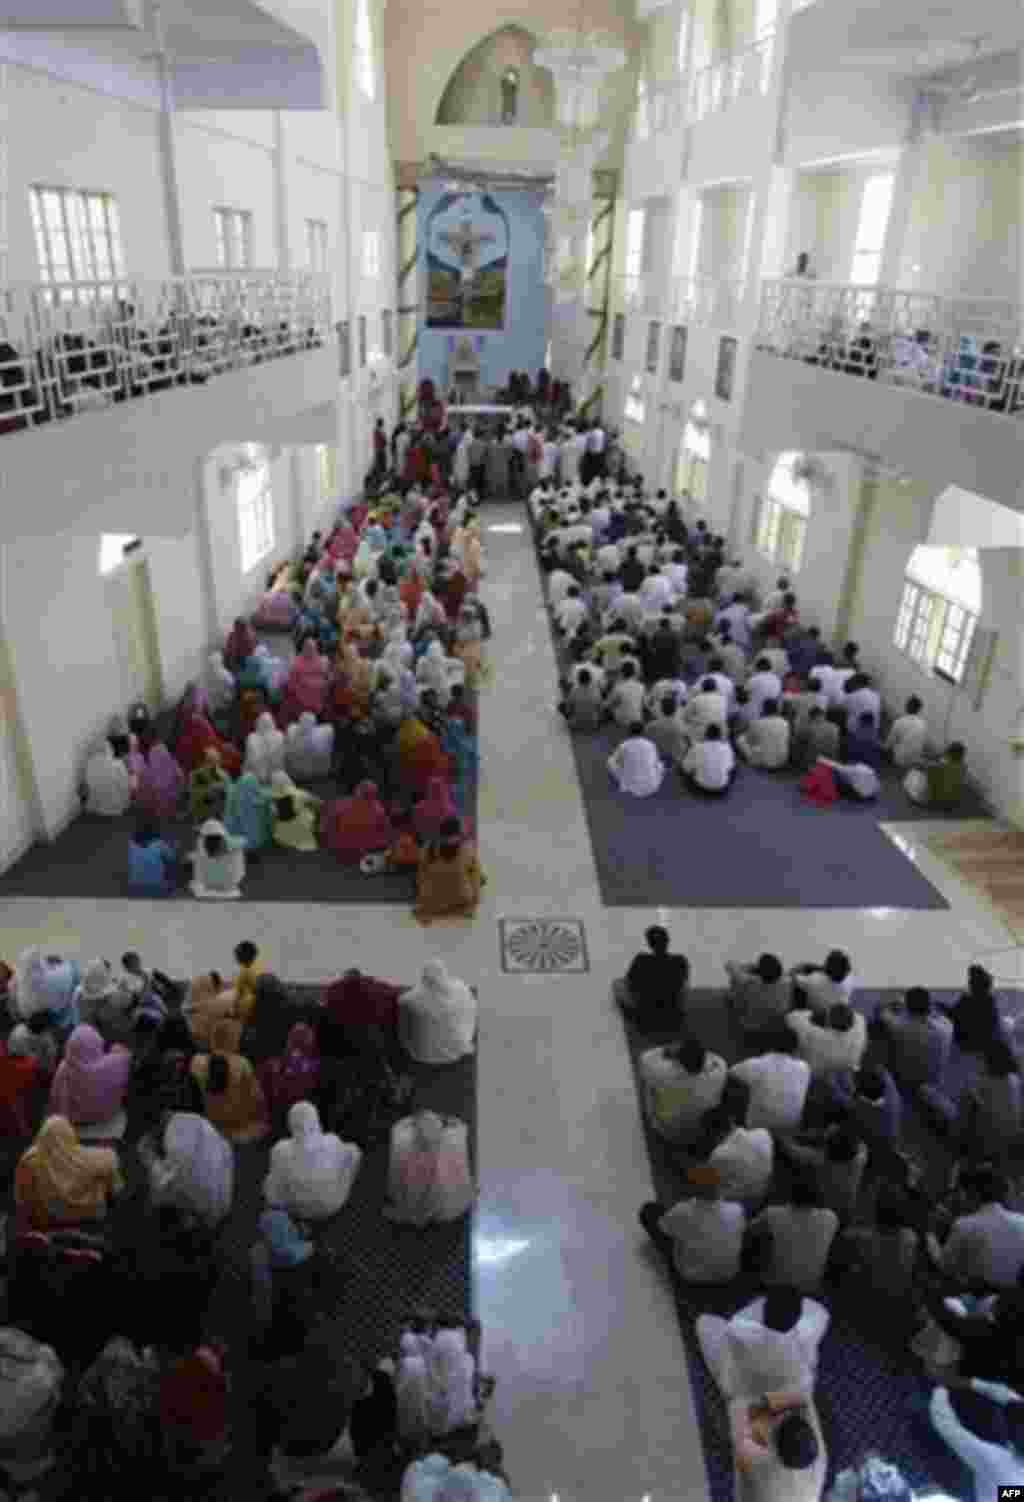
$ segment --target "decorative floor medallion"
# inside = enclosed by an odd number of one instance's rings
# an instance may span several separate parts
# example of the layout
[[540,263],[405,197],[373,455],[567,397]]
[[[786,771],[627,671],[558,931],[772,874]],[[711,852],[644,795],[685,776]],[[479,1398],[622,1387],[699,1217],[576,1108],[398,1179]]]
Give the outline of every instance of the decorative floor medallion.
[[502,969],[507,973],[524,973],[545,974],[590,972],[583,923],[580,919],[501,918],[499,924]]

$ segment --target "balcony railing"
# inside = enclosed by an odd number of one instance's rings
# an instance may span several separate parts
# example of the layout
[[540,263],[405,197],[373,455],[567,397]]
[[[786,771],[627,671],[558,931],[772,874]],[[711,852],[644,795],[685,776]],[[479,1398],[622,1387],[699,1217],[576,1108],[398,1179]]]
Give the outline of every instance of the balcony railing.
[[0,291],[0,434],[24,429],[177,386],[201,384],[221,374],[321,346],[331,335],[329,279],[309,274],[216,273],[148,281],[126,278],[115,281],[62,283],[58,286],[12,284]]
[[696,327],[709,327],[727,330],[734,328],[739,320],[745,283],[738,279],[719,279],[708,277],[680,278],[675,284],[673,303],[674,317],[678,322]]
[[763,282],[756,348],[834,370],[967,403],[1009,416],[1024,413],[1024,306],[996,299],[947,298],[932,294],[889,288],[817,283],[798,278]]
[[630,138],[635,143],[645,142],[661,134],[669,133],[682,123],[683,111],[683,94],[681,82],[677,80],[653,86],[638,102],[634,114]]
[[767,33],[745,49],[734,52],[698,71],[694,77],[690,104],[691,118],[698,121],[728,108],[741,99],[766,95],[770,84],[772,60],[775,42],[774,33]]

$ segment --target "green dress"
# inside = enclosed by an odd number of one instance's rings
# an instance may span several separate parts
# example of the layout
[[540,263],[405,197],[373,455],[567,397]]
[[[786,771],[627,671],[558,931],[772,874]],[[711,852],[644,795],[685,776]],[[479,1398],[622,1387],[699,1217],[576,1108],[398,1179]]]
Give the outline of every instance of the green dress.
[[189,785],[190,808],[193,819],[199,822],[222,816],[226,800],[231,787],[231,778],[218,766],[205,765],[195,770],[191,775]]

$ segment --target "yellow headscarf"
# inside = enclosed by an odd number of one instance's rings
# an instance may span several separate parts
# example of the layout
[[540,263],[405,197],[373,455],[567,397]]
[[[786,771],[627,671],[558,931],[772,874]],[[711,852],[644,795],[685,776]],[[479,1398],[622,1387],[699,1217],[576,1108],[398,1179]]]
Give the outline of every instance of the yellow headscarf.
[[31,1171],[37,1187],[39,1202],[58,1200],[72,1212],[94,1216],[107,1190],[120,1184],[121,1179],[116,1151],[109,1149],[83,1147],[71,1122],[63,1116],[55,1115],[44,1121],[22,1162]]

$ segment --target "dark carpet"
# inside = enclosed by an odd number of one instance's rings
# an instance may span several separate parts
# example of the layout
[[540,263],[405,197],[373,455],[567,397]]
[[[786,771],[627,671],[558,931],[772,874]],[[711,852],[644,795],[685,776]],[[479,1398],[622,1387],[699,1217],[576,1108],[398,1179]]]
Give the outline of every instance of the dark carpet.
[[[988,817],[991,812],[972,788],[955,816],[917,807],[903,793],[900,774],[885,768],[879,798],[870,805],[844,800],[821,810],[800,797],[798,772],[769,773],[741,765],[727,800],[705,800],[690,792],[675,771],[668,772],[659,792],[642,800],[619,792],[608,773],[606,761],[625,734],[616,727],[593,734],[570,733],[603,904],[610,906],[653,906],[703,908],[808,908],[887,907],[912,910],[942,910],[950,906],[879,827],[879,822]],[[572,664],[547,614],[560,675],[566,674]]]
[[[831,1308],[831,1328],[821,1347],[815,1396],[829,1451],[829,1478],[876,1453],[897,1465],[915,1488],[943,1490],[955,1497],[971,1496],[971,1478],[931,1429],[926,1417],[911,1410],[911,1400],[930,1391],[918,1363],[906,1349],[906,1331],[895,1334],[871,1316],[870,1290],[853,1286],[820,1297]],[[726,1405],[701,1355],[694,1328],[697,1316],[708,1311],[729,1316],[763,1291],[756,1282],[745,1277],[728,1286],[686,1285],[666,1271],[671,1280],[702,1434],[709,1489],[713,1502],[731,1502],[733,1491],[732,1451]],[[679,1029],[642,1031],[623,1015],[655,1193],[660,1203],[671,1205],[687,1193],[680,1154],[651,1129],[643,1110],[638,1065],[639,1053],[679,1036]],[[725,1006],[725,991],[701,990],[691,993],[686,1004],[686,1026],[708,1047],[732,1063],[745,1054]],[[928,1194],[940,1195],[948,1183],[951,1155],[914,1109],[905,1111],[903,1149],[924,1171],[923,1187]],[[968,1065],[955,1048],[942,1088],[954,1097],[960,1093]],[[856,999],[857,1008],[872,1016],[878,1003],[898,999],[903,993],[895,990],[861,990]],[[1015,1018],[1024,1013],[1024,991],[1000,991],[1000,1011]],[[787,1171],[778,1162],[772,1199],[786,1199]],[[884,1043],[869,1044],[870,1060],[884,1063]],[[932,991],[936,1002],[954,1002],[959,992]],[[858,1219],[870,1216],[867,1194],[858,1208]]]
[[[372,1365],[383,1356],[395,1356],[401,1330],[418,1311],[426,1309],[456,1319],[473,1318],[472,1213],[453,1223],[417,1228],[393,1223],[382,1215],[386,1194],[390,1126],[401,1116],[423,1108],[462,1118],[468,1125],[471,1160],[476,1166],[477,1068],[475,1054],[450,1065],[425,1067],[410,1060],[402,1067],[414,1083],[410,1102],[361,1126],[338,1126],[343,1136],[360,1144],[365,1156],[343,1211],[314,1230],[317,1245],[325,1251],[310,1312],[336,1335],[337,1356]],[[218,1235],[217,1249],[222,1269],[204,1326],[207,1338],[219,1337],[227,1342],[236,1393],[245,1394],[239,1371],[247,1352],[254,1320],[248,1257],[263,1204],[262,1187],[276,1133],[263,1142],[235,1148],[235,1186],[232,1212]],[[117,1146],[128,1187],[113,1208],[107,1226],[120,1246],[138,1241],[147,1202],[145,1169],[136,1151],[130,1113],[128,1138]],[[13,1210],[13,1170],[29,1140],[0,1138],[0,1168],[7,1186],[4,1209]],[[311,984],[288,987],[296,1021],[311,1019],[319,1005],[323,988]],[[54,1477],[52,1494],[67,1499]],[[111,1334],[116,1333],[115,1315],[111,1310]],[[228,1490],[226,1497],[249,1494]]]

